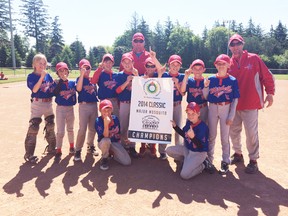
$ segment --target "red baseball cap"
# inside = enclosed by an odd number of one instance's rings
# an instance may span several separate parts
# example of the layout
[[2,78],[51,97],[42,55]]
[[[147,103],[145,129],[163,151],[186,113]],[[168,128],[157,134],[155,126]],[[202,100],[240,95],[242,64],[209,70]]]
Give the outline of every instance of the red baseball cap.
[[239,34],[235,34],[231,36],[229,40],[228,45],[230,45],[230,43],[234,40],[236,40],[244,44],[244,40]]
[[189,109],[195,112],[199,113],[200,112],[200,108],[198,104],[194,102],[191,102],[187,105],[186,110],[187,111]]
[[218,62],[222,62],[227,63],[230,65],[230,57],[229,56],[225,54],[222,54],[218,56],[215,61],[214,64],[215,66]]
[[106,99],[105,99],[101,101],[99,107],[100,111],[101,111],[106,108],[110,108],[113,109],[113,106],[110,100]]
[[145,64],[150,63],[154,65],[155,65],[155,64],[152,58],[150,57],[149,57],[145,60],[144,65],[147,65]]
[[69,72],[69,69],[66,63],[64,62],[59,62],[58,64],[57,62],[56,68],[56,72],[61,69],[67,69]]
[[126,59],[128,59],[133,62],[134,62],[134,60],[133,56],[129,53],[126,53],[122,55],[121,62]]
[[112,54],[106,53],[108,54],[105,54],[102,58],[102,62],[104,62],[104,60],[108,58],[114,63],[114,58]]
[[87,59],[83,59],[81,60],[80,60],[79,64],[79,68],[82,68],[82,66],[89,66],[91,69],[91,64],[90,63]]
[[177,62],[182,65],[182,60],[180,56],[178,55],[171,55],[168,61],[168,63],[169,65],[174,62]]
[[197,60],[194,60],[190,66],[190,68],[192,68],[196,65],[201,65],[204,69],[205,67],[205,66],[204,62],[200,59],[195,59]]
[[145,40],[145,38],[143,34],[139,32],[138,32],[133,35],[133,39],[131,40],[140,39]]

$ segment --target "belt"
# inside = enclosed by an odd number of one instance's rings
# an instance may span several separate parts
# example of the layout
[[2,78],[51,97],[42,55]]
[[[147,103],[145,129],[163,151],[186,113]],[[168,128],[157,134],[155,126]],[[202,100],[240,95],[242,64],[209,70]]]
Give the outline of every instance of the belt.
[[198,104],[200,108],[206,107],[207,106],[207,102],[200,104]]
[[175,106],[180,105],[182,101],[177,101],[172,104]]
[[120,103],[125,103],[130,104],[132,102],[128,100],[126,101],[120,101]]
[[98,102],[88,102],[82,101],[84,102],[79,102],[79,104],[94,104]]
[[51,102],[52,100],[52,98],[34,98],[31,100],[35,101],[46,102]]
[[230,101],[226,101],[226,102],[212,103],[213,104],[222,106],[227,105],[232,103]]

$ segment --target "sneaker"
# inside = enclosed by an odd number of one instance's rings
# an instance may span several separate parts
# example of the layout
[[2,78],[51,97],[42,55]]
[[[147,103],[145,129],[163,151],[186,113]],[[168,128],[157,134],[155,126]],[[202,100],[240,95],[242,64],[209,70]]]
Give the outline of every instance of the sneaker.
[[241,154],[234,153],[231,157],[231,164],[236,164],[237,163],[244,162],[243,155]]
[[223,175],[227,173],[229,169],[229,164],[223,161],[221,163],[221,170],[220,168],[219,173]]
[[72,156],[75,152],[75,148],[74,147],[70,147],[69,150],[69,154],[72,154]]
[[95,146],[88,146],[87,149],[87,153],[89,153],[93,155],[93,156],[97,156],[100,154],[96,151]]
[[250,161],[246,168],[245,167],[245,172],[249,174],[253,174],[257,172],[258,171],[258,167],[257,162],[251,161],[250,159]]
[[109,168],[108,163],[108,158],[102,158],[100,162],[100,169],[105,171],[106,170],[110,169]]
[[215,167],[212,163],[208,158],[208,156],[204,161],[203,163],[205,167],[204,170],[211,174],[213,174],[215,171]]
[[143,158],[141,157],[144,157],[146,150],[146,148],[144,147],[140,147],[139,156],[139,157]]
[[160,153],[160,159],[162,160],[166,160],[167,158],[167,154],[165,153]]
[[81,161],[81,150],[77,151],[76,150],[74,157],[74,161]]
[[138,158],[139,156],[134,147],[130,147],[129,150],[129,154],[134,158]]

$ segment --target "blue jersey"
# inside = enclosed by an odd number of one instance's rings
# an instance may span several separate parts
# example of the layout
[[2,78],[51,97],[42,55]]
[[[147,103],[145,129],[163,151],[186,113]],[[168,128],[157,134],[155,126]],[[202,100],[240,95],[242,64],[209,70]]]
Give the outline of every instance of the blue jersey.
[[[131,101],[132,82],[130,82],[130,83],[122,92],[118,94],[118,98],[120,102],[123,101]],[[128,76],[132,75],[132,76],[134,75],[130,74],[124,73],[123,71],[117,74],[119,75],[116,78],[116,89],[124,83],[126,82]]]
[[98,82],[98,97],[101,101],[102,100],[109,98],[115,98],[117,97],[116,90],[116,78],[118,74],[114,73],[107,73],[104,71],[100,74]]
[[60,91],[59,94],[56,94],[55,102],[59,105],[64,106],[72,106],[76,104],[76,88],[75,81],[70,81],[66,80],[65,82],[64,80],[60,87]]
[[[91,83],[89,79],[84,77],[83,80],[83,86],[81,91],[79,92],[78,93],[78,103],[85,102],[98,102],[97,96],[97,92],[96,85]],[[76,80],[76,86],[79,79],[79,76]]]
[[216,74],[208,78],[210,81],[209,88],[209,92],[207,100],[212,103],[231,102],[232,102],[234,98],[239,98],[240,96],[238,84],[236,78],[228,74],[224,77],[220,77]]
[[208,101],[204,98],[202,90],[203,90],[204,86],[204,78],[202,79],[197,79],[190,77],[189,76],[186,87],[187,95],[187,103],[194,102],[198,104],[202,104],[207,102]]
[[35,85],[39,80],[41,76],[33,72],[34,73],[30,73],[27,78],[27,86],[32,92],[31,97],[34,98],[51,98],[54,96],[53,91],[55,87],[55,84],[52,78],[48,73],[46,74],[38,91],[35,93],[32,91]]
[[[206,152],[208,151],[209,135],[209,131],[208,127],[203,121],[199,120],[196,124],[192,124],[189,120],[187,120],[185,125],[182,130],[184,131],[185,135],[184,141],[184,145],[190,150],[196,152],[201,152],[205,151]],[[187,133],[190,129],[191,126],[193,130],[196,138],[201,142],[202,146],[202,148],[197,148],[195,145],[194,146],[192,141],[187,134]]]
[[[119,142],[120,140],[121,135],[120,134],[120,124],[118,118],[114,115],[112,115],[112,120],[109,125],[109,137],[112,143],[113,142]],[[104,130],[104,121],[102,117],[102,116],[98,117],[97,117],[95,121],[95,129],[97,133],[98,137],[98,142],[99,142],[104,138],[103,134]]]
[[[178,79],[179,86],[181,86],[181,84],[184,78],[184,74],[177,73],[179,74],[175,76],[174,76],[167,72],[166,72],[161,76],[164,78],[170,78],[174,77]],[[173,101],[175,102],[182,101],[182,96],[180,92],[176,87],[174,84],[174,90]]]

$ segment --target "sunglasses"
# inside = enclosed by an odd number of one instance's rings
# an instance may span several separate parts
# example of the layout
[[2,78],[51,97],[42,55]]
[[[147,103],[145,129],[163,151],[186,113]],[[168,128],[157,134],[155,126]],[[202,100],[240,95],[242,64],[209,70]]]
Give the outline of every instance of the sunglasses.
[[145,41],[143,40],[139,39],[141,40],[136,39],[132,42],[137,43],[143,43]]
[[233,47],[242,45],[242,42],[238,41],[240,42],[234,43],[230,43],[230,45],[228,46]]
[[146,68],[155,68],[157,66],[153,65],[146,65]]

